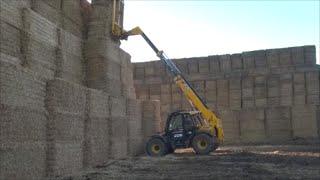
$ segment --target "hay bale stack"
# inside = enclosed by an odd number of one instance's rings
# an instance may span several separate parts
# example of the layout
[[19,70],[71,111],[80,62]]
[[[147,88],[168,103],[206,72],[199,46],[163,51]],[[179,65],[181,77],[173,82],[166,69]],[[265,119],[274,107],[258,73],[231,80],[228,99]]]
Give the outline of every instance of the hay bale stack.
[[1,159],[0,164],[0,179],[28,179],[41,180],[46,177],[46,143],[38,142],[27,142],[15,143],[13,142],[9,144],[5,144],[1,143],[0,150],[0,155]]
[[55,61],[56,59],[56,50],[58,43],[57,26],[51,22],[41,16],[30,9],[23,9],[23,29],[24,33],[22,35],[22,50],[24,54],[25,58],[24,60],[24,64],[33,71],[39,76],[43,77],[46,79],[53,79],[56,67]]
[[266,108],[265,116],[266,120],[266,130],[268,141],[273,142],[289,140],[292,136],[291,123],[291,108],[289,107],[282,107],[278,107],[270,108]]
[[293,81],[294,85],[293,89],[294,103],[295,107],[297,105],[302,105],[306,104],[306,96],[305,79],[305,73],[301,72],[297,72],[293,74]]
[[122,95],[129,98],[135,99],[136,97],[134,86],[133,77],[133,68],[130,60],[131,58],[131,56],[126,52],[122,50],[120,51],[121,65],[121,74],[122,92],[123,90]]
[[307,98],[306,96],[307,102],[307,104],[318,105],[320,105],[320,85],[319,87],[320,81],[319,79],[320,75],[320,71],[319,69],[315,71],[306,72],[305,76],[306,80]]
[[31,73],[20,67],[15,65],[11,60],[15,58],[8,56],[1,56],[0,63],[0,145],[0,173],[1,171],[0,179],[14,179],[25,178],[30,179],[36,177],[35,179],[42,179],[45,175],[46,149],[46,129],[47,113],[44,107],[45,91],[45,82],[38,79]]
[[108,93],[118,97],[123,96],[134,98],[135,94],[133,84],[131,83],[132,79],[132,70],[129,64],[130,62],[130,56],[125,52],[119,48],[121,42],[113,39],[110,31],[106,28],[111,27],[112,10],[112,3],[105,1],[94,1],[92,4],[92,13],[91,20],[89,24],[88,38],[85,44],[85,57],[87,60],[87,85],[91,88],[102,90]]
[[[261,142],[277,140],[284,141],[293,138],[292,132],[297,131],[296,136],[307,137],[312,135],[303,130],[293,128],[292,123],[299,124],[298,118],[290,115],[292,108],[298,109],[302,108],[296,112],[306,113],[309,118],[306,120],[307,124],[314,124],[313,121],[315,114],[314,110],[307,110],[309,105],[318,106],[320,103],[319,68],[316,64],[315,51],[315,46],[302,46],[298,47],[252,51],[238,54],[178,59],[174,61],[197,92],[207,104],[207,106],[214,110],[224,109],[223,116],[228,119],[223,123],[226,134],[226,139],[234,140],[231,138],[235,127],[233,123],[240,123],[241,133],[239,133],[235,139],[239,139],[244,142]],[[170,91],[166,86],[172,82],[172,78],[166,75],[171,74],[159,65],[160,61],[152,61],[154,62],[134,63],[134,80],[137,97],[144,100],[153,99],[161,99],[161,118],[166,118],[170,111],[181,109],[188,109],[188,103],[178,90],[175,84],[171,84]],[[240,113],[238,118],[234,122],[229,120],[234,113]],[[262,113],[265,112],[264,119]],[[204,82],[204,91],[202,83]]]
[[266,137],[265,126],[265,119],[264,108],[252,108],[254,109],[249,109],[241,111],[240,111],[239,115],[240,127],[240,137],[243,142],[256,143],[265,141]]
[[142,101],[142,130],[144,141],[144,142],[153,135],[161,131],[160,126],[161,120],[160,111],[161,113],[160,106],[160,101],[158,100],[146,100]]
[[111,159],[116,159],[123,158],[127,156],[127,140],[128,136],[127,134],[128,122],[127,124],[128,118],[126,114],[126,98],[122,97],[110,97],[109,106],[110,104],[110,123],[109,127],[110,143],[110,154],[109,154]]
[[82,40],[78,37],[68,32],[61,29],[58,32],[58,36],[60,44],[59,48],[57,50],[57,60],[56,65],[57,63],[56,77],[62,78],[74,83],[83,84],[84,78],[84,69],[82,53]]
[[127,99],[127,108],[128,126],[128,155],[133,156],[135,156],[143,153],[144,151],[143,147],[144,147],[143,141],[142,126],[142,117],[141,106],[141,102],[140,100],[132,99]]
[[227,108],[220,108],[216,111],[218,115],[218,116],[222,121],[223,128],[224,130],[225,142],[228,143],[237,143],[240,139],[239,140],[240,129],[239,124],[239,120],[238,115],[239,117],[239,112],[237,111],[230,110]]
[[83,155],[84,131],[84,127],[86,108],[86,89],[81,86],[59,79],[55,79],[48,82],[47,87],[46,107],[49,113],[47,135],[48,133],[48,174],[52,176],[68,174],[77,172],[82,169]]
[[21,37],[20,33],[20,29],[19,29],[12,25],[8,23],[1,20],[0,23],[0,27],[1,31],[0,36],[0,52],[7,55],[13,56],[19,58],[19,62],[16,64],[21,64],[22,62],[21,60],[22,56],[20,52]]
[[317,138],[318,136],[318,131],[319,123],[317,126],[317,119],[319,115],[317,111],[317,106],[311,105],[309,105],[305,106],[301,105],[299,106],[294,106],[292,109],[292,123],[293,133],[293,137],[312,138]]
[[40,15],[48,20],[53,23],[60,27],[61,27],[61,13],[60,9],[61,5],[61,1],[59,0],[51,1],[53,0],[32,0],[31,3],[31,9],[36,12]]
[[31,7],[31,5],[30,1],[12,0],[3,0],[1,1],[0,2],[0,18],[1,20],[10,24],[19,29],[22,29],[23,27],[23,23],[24,19],[20,18],[22,17],[22,9]]
[[61,23],[62,24],[61,26],[65,31],[69,32],[78,37],[81,38],[83,37],[83,33],[84,29],[83,30],[84,24],[83,26],[84,23],[82,19],[80,1],[68,0],[62,0],[61,3],[61,10],[62,14]]
[[122,84],[120,80],[121,74],[121,68],[120,64],[117,63],[112,61],[107,61],[106,59],[102,58],[92,58],[88,60],[87,73],[87,83],[90,88],[98,89],[103,91],[114,96],[121,96],[122,94]]
[[[236,78],[231,78],[229,81],[229,99],[230,109],[235,110],[240,110],[241,108],[241,96],[242,92],[241,83],[241,78],[235,77]],[[214,98],[215,96],[215,90],[213,90],[212,95]],[[215,102],[214,100],[213,98],[213,102]]]
[[86,166],[89,167],[100,165],[108,161],[109,153],[109,146],[110,148],[109,141],[109,126],[110,122],[109,120],[110,114],[109,95],[101,91],[96,90],[92,89],[88,89],[87,100],[87,110],[88,116],[87,116],[85,136],[86,136],[85,141],[86,141],[84,149],[84,161]]
[[221,107],[228,107],[229,105],[229,82],[228,80],[220,79],[218,80],[217,81],[217,105]]

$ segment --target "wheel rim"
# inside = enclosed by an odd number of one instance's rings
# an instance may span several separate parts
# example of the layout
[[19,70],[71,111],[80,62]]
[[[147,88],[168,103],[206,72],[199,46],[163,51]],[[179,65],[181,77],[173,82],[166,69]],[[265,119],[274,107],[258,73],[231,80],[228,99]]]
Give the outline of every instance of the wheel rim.
[[204,140],[199,140],[197,144],[198,148],[202,150],[206,149],[208,145],[206,141]]
[[154,153],[158,154],[160,151],[160,146],[156,144],[155,144],[153,145],[152,145],[151,149],[153,153]]

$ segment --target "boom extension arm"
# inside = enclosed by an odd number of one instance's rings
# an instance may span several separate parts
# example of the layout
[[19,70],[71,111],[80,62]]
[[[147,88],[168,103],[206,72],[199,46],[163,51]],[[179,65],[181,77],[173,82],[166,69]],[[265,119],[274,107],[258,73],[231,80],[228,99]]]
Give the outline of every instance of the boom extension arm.
[[210,131],[215,132],[218,139],[221,143],[223,140],[223,136],[224,136],[222,128],[221,120],[216,116],[214,112],[209,109],[200,97],[185,78],[183,76],[181,72],[178,67],[174,64],[174,62],[165,55],[163,51],[160,51],[139,27],[137,27],[133,29],[124,33],[121,37],[121,39],[126,39],[130,36],[137,35],[141,35],[157,55],[170,71],[174,77],[175,82],[182,91],[186,97],[193,108],[201,112],[202,117],[207,120],[210,126]]

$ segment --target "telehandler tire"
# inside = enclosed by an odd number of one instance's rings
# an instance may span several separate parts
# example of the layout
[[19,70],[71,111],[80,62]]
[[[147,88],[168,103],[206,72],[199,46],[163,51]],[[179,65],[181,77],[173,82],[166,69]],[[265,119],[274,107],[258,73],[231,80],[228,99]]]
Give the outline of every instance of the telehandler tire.
[[146,145],[146,153],[150,156],[163,156],[167,154],[168,150],[166,145],[163,140],[162,140],[159,138],[152,138],[149,140],[148,141]]
[[206,134],[202,133],[204,134],[199,134],[194,137],[192,141],[192,147],[194,150],[196,154],[203,155],[207,155],[212,151],[214,146],[214,142],[212,141],[212,137],[207,134]]

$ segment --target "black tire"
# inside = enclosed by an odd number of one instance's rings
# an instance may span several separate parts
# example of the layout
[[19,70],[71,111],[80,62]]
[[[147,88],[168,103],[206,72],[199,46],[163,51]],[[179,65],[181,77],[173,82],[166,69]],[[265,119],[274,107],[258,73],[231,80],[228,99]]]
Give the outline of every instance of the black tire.
[[159,138],[152,138],[149,140],[148,141],[146,145],[146,153],[150,156],[164,156],[167,152],[167,148],[165,143]]
[[213,143],[212,137],[206,134],[199,134],[195,136],[192,141],[192,146],[196,154],[205,155],[209,154],[212,150],[214,146],[214,141]]

